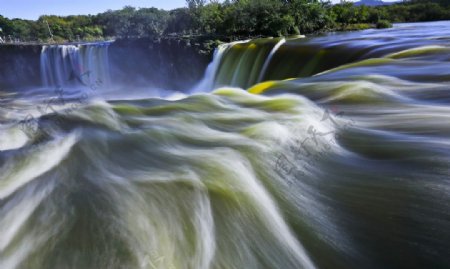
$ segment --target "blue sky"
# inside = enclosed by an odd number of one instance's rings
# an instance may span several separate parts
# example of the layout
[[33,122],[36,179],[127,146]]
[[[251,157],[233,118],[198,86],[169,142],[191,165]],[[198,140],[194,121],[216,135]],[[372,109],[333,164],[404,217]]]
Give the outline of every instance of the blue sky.
[[[79,15],[96,14],[111,9],[120,9],[127,5],[138,7],[155,7],[169,10],[172,9],[185,6],[185,0],[0,0],[0,15],[10,18],[18,18],[36,20],[41,15]],[[338,2],[338,0],[334,0],[333,2]],[[394,1],[392,0],[383,0],[386,1]]]
[[171,9],[185,6],[185,0],[0,0],[0,15],[9,18],[19,18],[36,20],[41,15],[61,15],[96,14],[111,9],[120,9],[126,5],[130,5],[136,7],[155,7],[165,9]]

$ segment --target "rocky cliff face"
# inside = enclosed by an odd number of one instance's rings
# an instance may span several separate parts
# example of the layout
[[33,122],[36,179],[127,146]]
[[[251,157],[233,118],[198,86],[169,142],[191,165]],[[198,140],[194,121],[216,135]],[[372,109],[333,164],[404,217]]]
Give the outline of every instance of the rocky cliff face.
[[20,88],[36,86],[41,85],[40,74],[40,58],[41,46],[35,45],[0,45],[0,90],[10,90]]
[[146,39],[135,39],[133,40],[117,40],[110,46],[109,51],[112,80],[115,83],[136,86],[146,86],[183,91],[188,89],[201,79],[208,63],[211,59],[211,55],[204,55],[184,41],[171,40],[165,39],[157,41]]

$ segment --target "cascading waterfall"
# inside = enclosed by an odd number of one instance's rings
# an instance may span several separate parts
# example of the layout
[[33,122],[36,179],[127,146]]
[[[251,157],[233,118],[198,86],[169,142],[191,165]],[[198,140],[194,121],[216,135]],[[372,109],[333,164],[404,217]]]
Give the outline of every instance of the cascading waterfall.
[[215,85],[217,73],[219,69],[220,65],[222,61],[222,58],[226,51],[232,47],[237,44],[241,44],[249,42],[249,40],[245,41],[238,41],[225,44],[221,44],[215,51],[211,63],[207,67],[203,79],[193,88],[193,92],[201,92],[213,90],[216,85]]
[[104,42],[100,43],[95,43],[75,45],[47,45],[43,46],[41,54],[41,74],[43,85],[47,87],[82,86],[97,86],[101,85],[106,86],[110,84],[110,79],[108,53],[108,48],[111,42]]
[[[393,29],[345,33],[304,39],[266,39],[225,45],[219,48],[199,88],[220,88],[174,100],[149,97],[152,93],[144,92],[137,96],[128,91],[126,98],[102,95],[74,108],[62,105],[44,113],[37,108],[45,105],[46,101],[42,90],[37,94],[1,93],[0,154],[0,269],[260,269],[399,269],[449,269],[450,229],[450,24],[446,22],[396,25]],[[46,47],[43,58],[48,84],[63,82],[80,61],[91,70],[102,61],[96,61],[97,50],[88,51],[87,47]],[[66,103],[76,104],[71,98]]]
[[232,44],[222,44],[215,50],[212,61],[211,62],[207,67],[203,79],[193,88],[193,92],[204,91],[206,90],[204,89],[212,90],[214,86],[215,78],[217,72],[223,55],[224,53]]
[[272,59],[277,51],[286,41],[286,39],[282,38],[273,48],[271,52],[269,54],[262,68],[261,69],[260,74],[258,78],[257,82],[262,82],[267,71],[267,69]]
[[[297,78],[310,77],[314,75],[346,64],[368,59],[379,58],[388,54],[421,46],[441,44],[446,44],[446,40],[439,40],[424,37],[422,41],[413,37],[403,36],[404,40],[400,41],[394,37],[397,32],[388,33],[388,36],[376,36],[376,30],[370,30],[366,33],[358,33],[353,36],[349,34],[337,34],[333,36],[334,40],[330,41],[327,37],[308,38],[262,39],[249,42],[231,43],[221,52],[221,56],[215,64],[216,70],[213,79],[213,88],[228,86],[238,87],[246,89],[259,82]],[[373,40],[373,35],[381,40]]]

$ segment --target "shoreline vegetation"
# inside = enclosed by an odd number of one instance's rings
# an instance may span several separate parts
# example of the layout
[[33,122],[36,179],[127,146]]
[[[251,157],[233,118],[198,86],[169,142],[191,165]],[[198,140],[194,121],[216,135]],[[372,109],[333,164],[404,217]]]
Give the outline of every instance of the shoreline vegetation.
[[79,43],[120,39],[149,39],[155,42],[162,39],[173,40],[197,47],[201,53],[211,53],[218,44],[236,40],[309,34],[319,34],[327,32],[360,30],[372,28],[388,28],[397,22],[416,22],[446,20],[450,19],[450,3],[446,0],[409,0],[388,5],[375,6],[355,5],[351,2],[343,1],[339,4],[332,5],[330,1],[308,0],[230,0],[223,1],[211,0],[186,0],[187,7],[167,11],[154,8],[136,8],[127,6],[120,10],[110,10],[94,15],[54,16],[43,15],[37,20],[8,19],[0,16],[0,33],[3,43],[24,45],[29,44],[37,45]]

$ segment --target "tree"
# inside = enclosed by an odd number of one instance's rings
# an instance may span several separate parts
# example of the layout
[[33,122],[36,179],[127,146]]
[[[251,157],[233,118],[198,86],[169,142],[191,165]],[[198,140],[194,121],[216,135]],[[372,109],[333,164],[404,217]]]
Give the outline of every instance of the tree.
[[186,0],[187,6],[191,9],[199,8],[202,7],[206,4],[206,0]]

